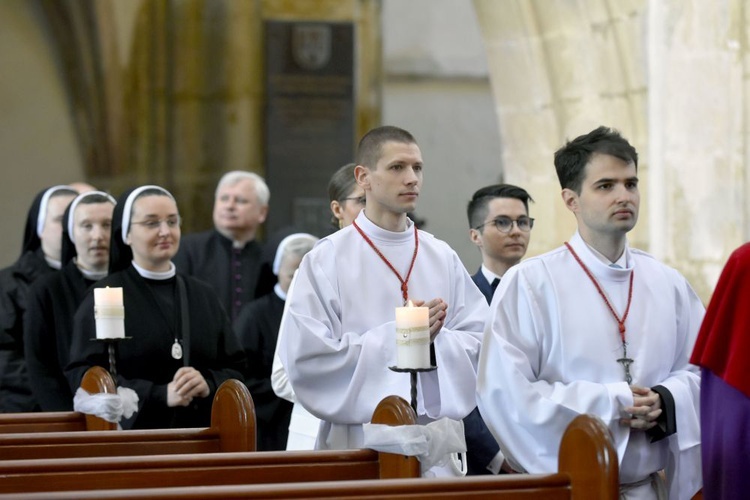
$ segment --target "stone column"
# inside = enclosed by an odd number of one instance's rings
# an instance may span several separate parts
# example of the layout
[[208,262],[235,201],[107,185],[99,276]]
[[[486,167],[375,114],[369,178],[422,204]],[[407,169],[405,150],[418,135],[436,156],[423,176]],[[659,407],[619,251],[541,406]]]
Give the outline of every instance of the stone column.
[[638,148],[642,198],[639,224],[629,237],[631,244],[649,252],[684,273],[704,301],[708,300],[720,270],[730,252],[750,236],[747,121],[747,15],[742,0],[707,2],[699,0],[647,0],[616,2],[601,0],[569,2],[474,0],[487,49],[507,180],[528,187],[538,202],[534,209],[539,219],[532,241],[532,254],[555,247],[569,237],[576,224],[562,204],[552,162],[553,151],[564,142],[601,124],[617,128]]
[[649,106],[650,141],[652,145],[649,162],[655,170],[647,200],[652,209],[650,239],[653,243],[651,250],[656,256],[684,273],[703,299],[707,301],[729,253],[750,237],[747,162],[748,151],[747,114],[749,109],[747,95],[747,14],[740,0],[710,2],[669,0],[649,2]]

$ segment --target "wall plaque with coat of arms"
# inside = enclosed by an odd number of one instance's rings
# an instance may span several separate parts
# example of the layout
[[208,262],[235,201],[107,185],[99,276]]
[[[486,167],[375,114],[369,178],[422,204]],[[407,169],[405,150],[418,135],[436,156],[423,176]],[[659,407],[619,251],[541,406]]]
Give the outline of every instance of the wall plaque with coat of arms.
[[[355,106],[354,83],[354,27],[352,23],[292,21],[267,21],[265,25],[265,81],[266,89],[265,126],[266,180],[272,193],[267,228],[271,232],[290,225],[320,235],[330,232],[328,211],[327,186],[331,174],[341,166],[352,161],[354,153]],[[319,211],[311,206],[311,201],[319,200]],[[318,212],[322,217],[300,216]]]

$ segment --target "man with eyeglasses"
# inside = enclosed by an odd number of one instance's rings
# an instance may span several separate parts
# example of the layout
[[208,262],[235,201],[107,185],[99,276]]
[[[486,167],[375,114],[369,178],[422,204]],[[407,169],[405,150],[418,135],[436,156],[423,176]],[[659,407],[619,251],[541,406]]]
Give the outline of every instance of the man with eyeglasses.
[[[489,304],[502,277],[508,269],[519,262],[526,252],[534,220],[528,216],[528,202],[534,199],[522,188],[508,184],[496,184],[481,188],[474,193],[467,207],[467,212],[470,229],[470,237],[480,250],[482,258],[482,264],[472,279],[484,296]],[[467,449],[467,475],[497,474],[510,471],[507,466],[503,469],[504,456],[499,451],[499,446],[484,422],[477,407],[463,420]]]
[[502,277],[509,268],[520,262],[527,250],[534,219],[529,217],[528,203],[534,199],[522,188],[508,184],[497,184],[484,187],[475,192],[468,205],[467,212],[470,228],[470,239],[479,248],[482,258],[482,266],[472,278],[489,303]]
[[586,413],[598,416],[610,430],[619,460],[620,499],[690,499],[701,486],[699,406],[699,371],[688,361],[704,314],[704,307],[684,277],[645,252],[629,247],[627,236],[638,220],[640,200],[636,149],[614,129],[600,127],[567,143],[554,154],[554,162],[562,189],[562,200],[577,220],[577,231],[563,246],[513,266],[505,275],[491,305],[480,358],[476,402],[511,468],[535,474],[557,471],[558,447],[565,428],[577,415]]

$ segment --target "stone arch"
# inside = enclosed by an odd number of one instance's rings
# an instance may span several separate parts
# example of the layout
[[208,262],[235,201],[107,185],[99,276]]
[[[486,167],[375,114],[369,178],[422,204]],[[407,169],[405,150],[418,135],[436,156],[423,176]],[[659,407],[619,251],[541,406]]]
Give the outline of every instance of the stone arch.
[[750,237],[750,177],[746,166],[750,157],[750,139],[746,133],[748,118],[748,13],[742,1],[732,0],[714,2],[667,0],[546,2],[542,0],[507,2],[474,0],[487,50],[507,180],[527,187],[538,202],[534,208],[539,220],[532,239],[531,254],[553,248],[570,236],[575,224],[562,205],[552,165],[552,154],[564,141],[603,124],[617,128],[638,148],[641,185],[641,212],[638,226],[628,237],[633,246],[644,249],[682,272],[706,302],[730,252]]
[[[488,0],[474,0],[486,46],[500,132],[506,181],[527,187],[535,198],[534,212],[539,217],[530,252],[537,253],[553,248],[569,237],[575,227],[574,220],[564,207],[559,196],[560,190],[552,162],[553,153],[563,142],[603,124],[617,128],[636,145],[644,158],[647,138],[645,56],[641,42],[644,28],[644,2],[613,2],[602,0],[570,3],[537,1],[495,2]],[[642,161],[639,174],[643,175],[646,164]],[[641,223],[639,232],[646,230]]]

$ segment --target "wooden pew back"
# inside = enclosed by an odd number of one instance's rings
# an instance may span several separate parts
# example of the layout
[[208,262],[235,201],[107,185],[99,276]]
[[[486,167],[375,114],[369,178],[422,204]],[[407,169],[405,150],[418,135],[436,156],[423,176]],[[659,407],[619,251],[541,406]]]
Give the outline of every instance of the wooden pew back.
[[20,460],[0,461],[0,493],[42,491],[58,491],[179,486],[197,486],[213,484],[235,485],[310,481],[333,481],[345,478],[360,479],[379,479],[379,454],[372,450],[357,450],[335,451],[315,451],[216,453],[199,453],[168,455],[66,459]]
[[[424,480],[417,477],[420,472],[403,463],[396,476],[382,476],[385,469],[379,462],[385,454],[370,450],[240,453],[204,455],[62,460],[0,462],[0,491],[17,500],[37,498],[152,498],[156,499],[227,498],[383,498],[403,497],[429,499],[438,498],[464,498],[616,499],[618,495],[618,461],[608,430],[599,420],[588,416],[580,416],[571,423],[561,442],[558,474],[520,475]],[[390,417],[401,411],[396,400],[394,409],[388,410]],[[405,414],[414,411],[402,400]],[[40,493],[21,493],[36,490]]]
[[7,460],[77,457],[125,456],[161,454],[200,453],[241,451],[254,451],[256,443],[254,409],[251,397],[245,385],[237,380],[228,380],[220,386],[213,401],[211,427],[196,429],[179,429],[107,431],[26,433],[0,434],[0,457]]
[[[308,483],[281,483],[257,485],[228,485],[166,488],[124,489],[66,492],[49,492],[9,495],[0,494],[0,500],[57,500],[74,498],[80,500],[107,498],[109,500],[144,499],[155,500],[242,499],[332,499],[343,500],[354,499],[381,500],[399,498],[407,498],[411,500],[469,499],[558,500],[569,500],[583,497],[575,496],[571,488],[569,475],[563,474],[546,474],[542,475],[518,475],[478,476],[455,478],[327,481]],[[617,499],[617,489],[614,496],[606,497]]]
[[[36,412],[34,413],[12,413],[0,414],[0,434],[11,433],[64,432],[91,430],[115,430],[118,425],[95,416],[76,412]],[[116,394],[116,386],[110,374],[103,368],[96,366],[91,368],[85,373],[80,386],[90,394],[101,393]]]
[[[405,425],[416,425],[417,419],[415,411],[404,399],[398,396],[388,396],[379,403],[373,414],[372,423],[392,426]],[[420,477],[420,464],[417,458],[401,455],[386,453],[381,453],[379,460],[379,478],[400,478],[411,477],[416,478]]]
[[579,415],[567,427],[561,441],[558,462],[558,470],[571,475],[571,484],[575,486],[573,498],[582,500],[589,499],[619,498],[619,462],[617,453],[609,430],[599,418],[589,415]]
[[[265,498],[410,499],[433,500],[447,498],[537,499],[548,500],[569,499],[580,500],[593,498],[605,500],[618,499],[618,478],[617,456],[607,429],[599,420],[584,415],[576,418],[566,432],[560,447],[560,471],[553,474],[523,474],[458,478],[423,479],[419,478],[351,480],[350,476],[342,476],[343,480],[333,481],[324,480],[316,482],[295,482],[308,479],[295,473],[298,464],[289,458],[318,453],[320,465],[333,457],[335,452],[274,452],[239,454],[235,457],[226,457],[231,461],[242,455],[271,458],[274,463],[286,454],[286,463],[292,465],[282,483],[259,484],[264,476],[247,476],[246,481],[255,484],[227,484],[223,471],[208,471],[192,486],[101,490],[57,492],[0,494],[0,499],[11,498],[19,500],[73,498],[83,499],[94,498],[172,499]],[[232,480],[241,479],[242,471],[235,477],[231,471],[238,464],[228,464],[226,472]],[[361,454],[367,450],[353,450],[342,454]],[[325,470],[325,465],[321,465],[319,471]]]
[[[59,491],[111,488],[146,488],[154,486],[183,486],[213,484],[252,484],[350,479],[418,478],[420,473],[418,459],[361,449],[338,451],[318,451],[223,453],[63,459],[16,460],[0,461],[0,493],[54,490]],[[374,413],[372,423],[391,425],[413,424],[417,418],[406,400],[393,396],[382,400]]]

